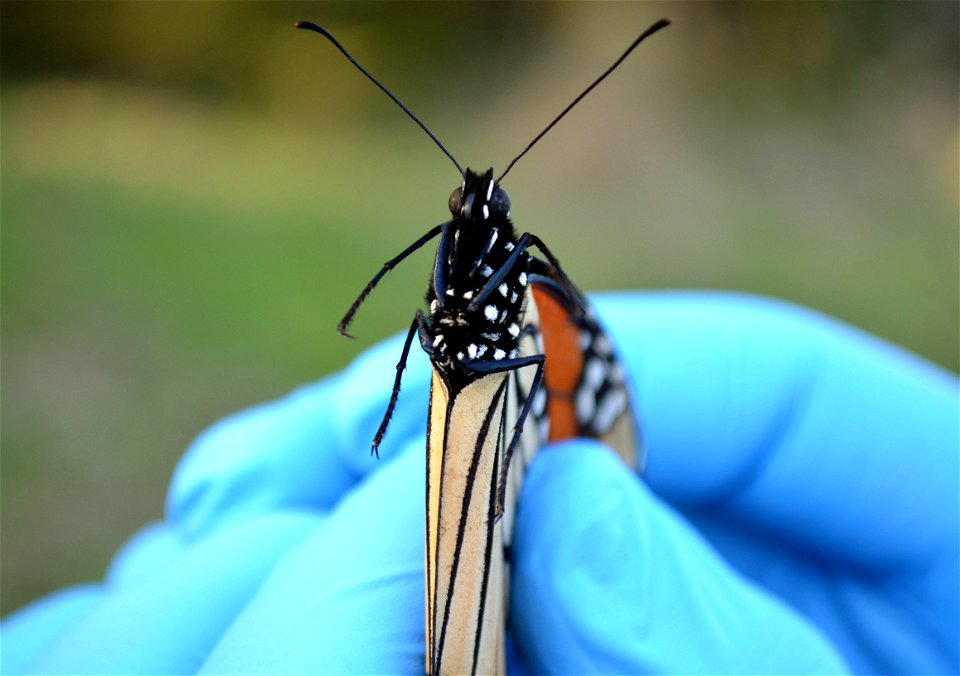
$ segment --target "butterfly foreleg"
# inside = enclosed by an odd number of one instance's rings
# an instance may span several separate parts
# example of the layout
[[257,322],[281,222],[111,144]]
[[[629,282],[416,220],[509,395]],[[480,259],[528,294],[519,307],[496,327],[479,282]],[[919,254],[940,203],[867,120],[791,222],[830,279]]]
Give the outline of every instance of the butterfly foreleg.
[[378,448],[386,432],[399,396],[403,372],[405,368],[414,335],[420,330],[421,338],[423,334],[426,320],[422,312],[419,309],[407,333],[401,355],[396,367],[396,373],[393,388],[386,412],[372,443],[371,454],[379,458]]
[[527,232],[518,239],[514,248],[507,260],[497,269],[493,273],[476,296],[472,299],[467,309],[468,313],[477,311],[490,295],[503,281],[529,246],[531,242],[531,237]]
[[402,261],[440,233],[450,222],[446,222],[434,227],[396,256],[386,262],[378,272],[365,287],[340,321],[338,325],[338,332],[342,335],[350,337],[347,333],[347,329],[358,309],[382,278]]

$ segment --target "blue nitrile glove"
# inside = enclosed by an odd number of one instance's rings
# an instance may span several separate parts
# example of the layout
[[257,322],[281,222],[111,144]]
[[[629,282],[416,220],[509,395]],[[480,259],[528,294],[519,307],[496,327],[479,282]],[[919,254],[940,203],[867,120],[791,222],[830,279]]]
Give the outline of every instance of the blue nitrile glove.
[[[958,671],[958,385],[957,378],[865,334],[802,309],[759,299],[708,294],[624,294],[603,296],[596,303],[631,372],[649,461],[643,483],[597,442],[577,441],[546,449],[532,464],[521,495],[514,542],[509,667],[516,672],[615,673],[954,672]],[[360,673],[423,672],[424,442],[429,366],[422,353],[412,356],[398,407],[378,462],[368,456],[369,442],[387,402],[401,342],[393,339],[373,349],[346,371],[279,400],[226,419],[201,436],[180,464],[170,489],[167,520],[138,534],[116,557],[103,584],[64,591],[10,616],[1,626],[4,673]]]

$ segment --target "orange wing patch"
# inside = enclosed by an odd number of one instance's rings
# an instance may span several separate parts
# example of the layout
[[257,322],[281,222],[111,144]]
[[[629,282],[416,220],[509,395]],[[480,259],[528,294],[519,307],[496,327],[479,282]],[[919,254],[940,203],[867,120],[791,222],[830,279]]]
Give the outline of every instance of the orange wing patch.
[[574,395],[581,380],[584,364],[580,341],[580,329],[571,320],[570,312],[550,285],[534,281],[531,286],[540,317],[541,333],[544,344],[544,351],[549,357],[545,365],[544,382],[548,396],[547,410],[550,422],[549,442],[555,442],[578,436],[579,425],[574,405]]

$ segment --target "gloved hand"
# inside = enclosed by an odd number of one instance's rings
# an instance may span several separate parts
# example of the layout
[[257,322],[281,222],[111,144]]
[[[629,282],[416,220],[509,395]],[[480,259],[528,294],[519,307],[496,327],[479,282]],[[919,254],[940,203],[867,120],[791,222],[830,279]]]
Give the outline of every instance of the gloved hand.
[[[512,672],[618,673],[953,672],[958,671],[958,379],[869,336],[803,309],[729,294],[619,294],[600,297],[596,304],[632,376],[649,465],[643,482],[596,442],[574,441],[545,449],[530,467],[520,499],[514,542],[509,662]],[[421,353],[411,358],[400,400],[378,463],[367,451],[388,399],[400,343],[393,339],[367,352],[347,371],[221,422],[199,437],[179,466],[170,489],[166,521],[143,530],[115,557],[104,583],[64,591],[10,616],[2,625],[3,673],[360,673],[423,672],[424,439],[430,365]]]

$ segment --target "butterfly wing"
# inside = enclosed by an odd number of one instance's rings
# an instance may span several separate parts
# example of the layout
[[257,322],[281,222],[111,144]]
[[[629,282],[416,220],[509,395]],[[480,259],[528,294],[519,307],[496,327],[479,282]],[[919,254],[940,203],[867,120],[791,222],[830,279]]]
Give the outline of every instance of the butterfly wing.
[[538,274],[531,276],[530,289],[538,310],[539,326],[546,358],[544,378],[546,398],[546,416],[549,420],[549,431],[546,437],[551,443],[577,437],[597,438],[613,448],[627,465],[643,470],[644,459],[624,368],[618,358],[612,342],[586,298],[570,285],[552,266],[538,261]]

